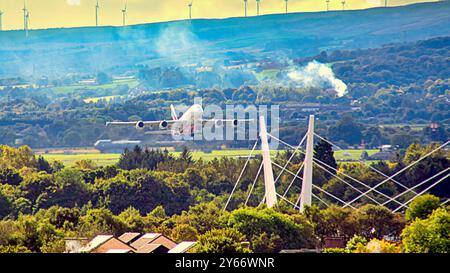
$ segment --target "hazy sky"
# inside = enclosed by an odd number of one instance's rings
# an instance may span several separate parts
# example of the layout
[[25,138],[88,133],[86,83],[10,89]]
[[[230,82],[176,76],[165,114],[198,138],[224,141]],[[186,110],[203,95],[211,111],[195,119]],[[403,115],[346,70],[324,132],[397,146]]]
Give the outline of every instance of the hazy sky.
[[[30,13],[30,28],[42,28],[88,26],[95,24],[95,0],[27,0],[27,6]],[[184,19],[188,18],[188,4],[191,0],[128,0],[128,24],[134,24]],[[220,18],[242,16],[244,12],[244,0],[194,0],[192,11],[194,18]],[[23,28],[23,0],[0,0],[0,10],[4,12],[3,17],[3,29],[16,29]],[[100,6],[100,25],[122,25],[122,15],[121,10],[124,6],[125,0],[99,0]],[[320,11],[326,8],[325,0],[289,0],[289,12],[308,11]],[[261,14],[278,13],[284,12],[285,0],[261,0]],[[347,9],[358,9],[378,6],[384,4],[384,0],[346,0]],[[431,2],[435,0],[388,0],[388,5],[400,5],[419,2]],[[256,14],[256,0],[248,0],[248,13],[251,17]],[[331,0],[330,9],[342,9],[342,0]]]

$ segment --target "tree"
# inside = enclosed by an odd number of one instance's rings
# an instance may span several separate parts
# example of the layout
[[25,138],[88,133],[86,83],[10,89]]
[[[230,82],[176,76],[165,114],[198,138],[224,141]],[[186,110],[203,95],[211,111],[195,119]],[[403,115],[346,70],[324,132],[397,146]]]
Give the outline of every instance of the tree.
[[441,202],[439,198],[429,194],[428,194],[417,197],[413,200],[406,211],[405,216],[406,221],[411,222],[417,218],[421,219],[425,219],[429,217],[432,213],[435,210],[441,206]]
[[383,240],[375,239],[371,239],[368,243],[364,244],[358,244],[354,250],[351,252],[358,253],[401,253],[402,251],[401,246],[397,244]]
[[228,227],[234,228],[241,232],[250,240],[250,244],[255,248],[254,240],[257,240],[260,235],[264,233],[272,235],[278,235],[281,239],[277,245],[276,251],[284,249],[314,248],[316,243],[312,225],[303,217],[293,217],[277,212],[272,209],[265,209],[261,210],[250,208],[242,208],[233,211],[229,214],[227,224]]
[[4,218],[12,212],[12,204],[10,200],[0,191],[0,219]]
[[187,224],[181,224],[174,227],[171,232],[171,237],[174,241],[178,242],[187,241],[196,241],[198,236],[198,234],[197,230],[193,227]]
[[[338,166],[334,157],[334,155],[333,146],[327,142],[323,140],[320,140],[314,147],[314,157],[319,160],[326,164],[326,165],[319,163],[319,164],[323,165],[323,167],[330,171],[331,173],[336,174],[336,171],[326,166],[327,165],[331,167],[335,169],[337,169]],[[325,173],[325,175],[328,179],[332,176],[328,173]]]
[[87,203],[90,197],[91,192],[89,187],[85,183],[81,172],[75,169],[70,168],[66,168],[54,174],[55,180],[54,185],[51,186],[51,190],[46,191],[45,195],[41,195],[37,202],[38,208],[46,208],[55,205],[59,205],[65,207],[72,207],[76,206],[80,207]]
[[27,146],[22,146],[16,149],[5,145],[0,145],[0,169],[11,168],[19,170],[24,167],[35,168],[37,164],[36,159],[31,149]]
[[32,173],[26,176],[24,180],[20,183],[20,189],[24,191],[27,198],[34,203],[35,203],[41,194],[46,194],[46,192],[51,186],[55,185],[55,183],[52,175],[44,172],[37,173]]
[[358,233],[366,238],[376,238],[381,239],[385,236],[398,236],[403,228],[403,222],[393,213],[389,209],[385,207],[368,204],[362,207],[355,211],[356,215],[352,216],[357,219],[359,229]]
[[103,72],[99,72],[97,75],[96,79],[97,83],[101,85],[110,83],[112,82],[112,78],[107,74]]
[[125,225],[127,230],[129,231],[136,232],[143,232],[146,225],[144,217],[142,216],[138,210],[132,207],[130,207],[127,209],[119,214],[117,218]]
[[450,214],[447,210],[440,208],[434,211],[428,218],[424,219],[417,218],[408,226],[402,231],[402,241],[406,253],[450,253]]
[[205,233],[204,235],[200,235],[197,242],[194,252],[199,253],[222,253],[220,254],[229,253],[249,253],[250,251],[248,248],[244,247],[242,243],[244,242],[245,236],[237,230],[230,228],[224,229],[214,229]]
[[124,223],[120,221],[120,219],[116,217],[107,209],[102,208],[97,209],[91,209],[87,211],[85,215],[80,218],[80,222],[79,229],[81,233],[88,237],[92,237],[98,234],[112,234],[118,236],[122,234],[126,229]]
[[16,186],[20,184],[23,179],[22,178],[20,174],[15,169],[11,168],[3,168],[5,169],[0,169],[0,184],[5,184],[16,185]]
[[350,115],[345,115],[338,121],[336,125],[330,126],[328,131],[328,135],[333,141],[337,141],[341,140],[351,145],[353,145],[361,143],[362,136],[361,127]]
[[0,246],[0,253],[31,253],[31,251],[25,247],[24,246],[14,245],[9,245],[5,246]]
[[81,170],[94,170],[98,167],[96,163],[93,161],[89,159],[84,159],[75,162],[74,165],[75,168]]

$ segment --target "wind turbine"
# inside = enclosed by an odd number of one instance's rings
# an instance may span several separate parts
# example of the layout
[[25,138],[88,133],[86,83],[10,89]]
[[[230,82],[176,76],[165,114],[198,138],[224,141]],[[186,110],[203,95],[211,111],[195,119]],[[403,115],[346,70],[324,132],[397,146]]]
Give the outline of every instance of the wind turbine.
[[122,8],[123,26],[127,25],[126,24],[127,10],[127,0],[125,1],[125,5],[123,10]]
[[30,20],[30,13],[27,9],[26,14],[26,37],[28,37],[29,24]]
[[23,10],[23,20],[24,26],[25,36],[28,37],[29,21],[30,14],[26,6],[26,1],[24,0],[24,6],[22,10]]
[[192,10],[193,0],[188,4],[189,10],[189,18],[191,21],[192,17]]
[[244,0],[244,5],[245,17],[247,17],[247,8],[248,0]]
[[260,14],[260,1],[262,0],[256,0],[257,6],[257,16],[261,15]]
[[287,15],[288,11],[288,1],[290,0],[284,0],[285,2],[285,12]]
[[342,9],[345,10],[345,4],[346,4],[345,0],[341,2],[342,6]]
[[385,0],[385,7],[389,6],[388,5],[388,0]]
[[4,13],[1,9],[0,11],[0,31],[2,31],[3,30],[2,25],[2,16]]
[[23,21],[24,29],[26,32],[27,28],[27,11],[28,13],[26,6],[26,1],[24,0],[24,6],[22,10],[23,12]]
[[329,11],[329,8],[330,0],[326,0],[327,11]]
[[96,26],[98,26],[99,20],[98,21],[99,17],[98,19],[99,14],[99,10],[100,8],[98,0],[96,1],[95,12],[95,16]]

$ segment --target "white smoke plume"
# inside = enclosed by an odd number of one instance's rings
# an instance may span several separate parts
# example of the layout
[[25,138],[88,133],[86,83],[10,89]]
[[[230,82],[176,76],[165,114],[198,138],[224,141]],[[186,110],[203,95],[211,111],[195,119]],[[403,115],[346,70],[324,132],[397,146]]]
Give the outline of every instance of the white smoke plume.
[[302,68],[293,70],[287,73],[289,80],[293,82],[298,86],[308,88],[332,88],[336,91],[338,96],[340,97],[344,96],[347,91],[347,85],[341,80],[336,78],[331,68],[323,64],[316,61],[312,61]]
[[193,32],[189,24],[182,23],[178,24],[174,24],[166,27],[161,30],[158,37],[155,42],[156,50],[159,56],[177,65],[184,65],[189,63],[198,61],[206,51],[203,45]]

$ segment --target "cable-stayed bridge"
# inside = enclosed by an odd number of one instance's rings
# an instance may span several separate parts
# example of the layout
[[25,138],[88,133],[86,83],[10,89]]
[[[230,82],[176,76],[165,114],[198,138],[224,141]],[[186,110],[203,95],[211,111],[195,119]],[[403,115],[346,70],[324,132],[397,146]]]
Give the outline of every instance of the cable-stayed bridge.
[[[260,134],[248,156],[224,208],[226,210],[246,170],[259,142],[261,142],[262,161],[248,193],[244,204],[247,206],[260,176],[263,172],[264,188],[264,197],[259,206],[265,203],[269,208],[275,206],[280,200],[284,201],[303,212],[306,206],[310,206],[314,200],[327,206],[332,205],[321,197],[325,196],[336,204],[344,207],[355,208],[361,204],[369,203],[386,207],[394,212],[402,211],[416,198],[428,192],[433,188],[442,183],[450,183],[450,166],[444,169],[413,186],[407,186],[398,177],[432,155],[443,149],[450,144],[450,140],[440,145],[391,175],[386,174],[364,161],[360,160],[369,170],[380,176],[383,179],[369,185],[348,174],[341,168],[336,168],[322,161],[314,156],[314,138],[319,139],[328,143],[336,150],[342,150],[340,147],[314,132],[314,123],[315,119],[312,114],[309,118],[308,131],[296,147],[289,144],[267,132],[264,117],[260,117]],[[314,184],[313,168],[317,168],[344,185],[355,193],[355,197],[350,200],[345,200]],[[270,139],[294,150],[283,166],[271,160],[268,141]],[[292,177],[289,184],[282,194],[276,191],[276,185],[284,173]],[[287,198],[288,194],[295,183],[301,183],[301,191],[297,193],[298,197],[295,202]],[[388,183],[394,183],[402,192],[390,195],[382,190],[382,186]],[[289,165],[295,165],[291,162],[295,156],[300,154],[304,155],[304,159],[295,172],[289,170]],[[278,175],[274,178],[273,168],[281,169]],[[446,204],[450,202],[450,198],[441,203]],[[302,147],[305,143],[306,148],[303,152]],[[303,176],[299,175],[303,169]]]

